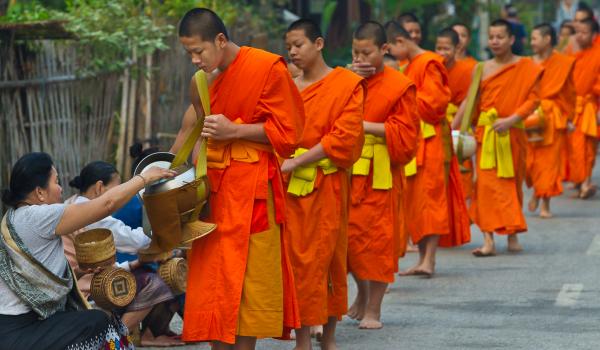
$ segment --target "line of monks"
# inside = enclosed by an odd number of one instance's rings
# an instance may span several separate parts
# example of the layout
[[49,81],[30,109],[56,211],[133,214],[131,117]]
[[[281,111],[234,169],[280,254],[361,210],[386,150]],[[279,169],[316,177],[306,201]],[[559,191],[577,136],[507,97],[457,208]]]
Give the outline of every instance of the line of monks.
[[[180,41],[197,67],[208,74],[211,115],[206,116],[202,136],[208,139],[208,173],[211,189],[209,221],[217,223],[219,229],[194,243],[189,258],[189,272],[183,332],[184,341],[211,341],[214,349],[254,349],[257,338],[288,338],[295,328],[296,349],[312,349],[310,326],[323,326],[321,344],[324,349],[336,349],[335,325],[345,314],[360,321],[359,329],[381,329],[381,305],[386,289],[398,271],[398,259],[405,254],[409,238],[418,248],[420,258],[417,265],[399,274],[433,276],[437,246],[454,247],[470,242],[470,223],[474,223],[484,232],[485,244],[472,253],[477,256],[495,255],[494,234],[506,235],[510,251],[522,250],[516,235],[528,230],[522,210],[524,181],[535,189],[529,206],[533,211],[542,199],[542,216],[550,216],[548,200],[562,192],[562,181],[570,181],[580,189],[581,198],[590,196],[595,187],[590,180],[599,134],[600,48],[597,23],[591,16],[577,20],[573,39],[566,54],[555,52],[556,34],[549,24],[537,25],[532,33],[533,57],[517,57],[510,51],[514,39],[510,22],[495,20],[489,28],[489,46],[494,58],[480,63],[465,54],[470,34],[467,27],[459,24],[438,33],[436,53],[420,48],[421,27],[416,17],[408,14],[388,23],[365,22],[354,32],[352,48],[353,63],[345,68],[328,66],[323,57],[325,43],[319,28],[313,21],[302,19],[293,23],[286,32],[285,41],[291,62],[299,70],[293,79],[281,56],[231,42],[221,19],[209,9],[193,9],[183,17],[179,30]],[[181,131],[171,151],[175,152],[203,112],[200,88],[192,78],[190,87],[192,104],[184,116]],[[475,159],[459,159],[453,149],[452,131],[464,124],[478,142]],[[359,290],[353,305],[348,309],[347,274],[353,275]],[[528,120],[541,120],[544,124],[541,139],[534,139],[526,125]]]

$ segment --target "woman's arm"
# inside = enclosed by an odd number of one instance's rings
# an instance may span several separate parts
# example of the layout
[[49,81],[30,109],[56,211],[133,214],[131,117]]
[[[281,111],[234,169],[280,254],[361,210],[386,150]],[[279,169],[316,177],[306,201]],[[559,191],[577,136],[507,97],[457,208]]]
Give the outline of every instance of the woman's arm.
[[151,183],[161,179],[175,176],[176,173],[171,170],[154,167],[150,169],[141,176],[135,176],[130,180],[109,190],[105,193],[97,198],[84,203],[67,205],[60,221],[55,231],[57,235],[62,235],[71,233],[86,226],[96,222],[111,214],[127,203],[132,197],[148,183]]

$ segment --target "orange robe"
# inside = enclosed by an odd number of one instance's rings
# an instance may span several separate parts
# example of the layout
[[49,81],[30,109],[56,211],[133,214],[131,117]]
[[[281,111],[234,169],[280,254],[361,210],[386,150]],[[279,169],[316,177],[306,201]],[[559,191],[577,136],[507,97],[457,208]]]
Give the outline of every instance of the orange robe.
[[[514,173],[513,178],[501,178],[497,176],[497,169],[482,170],[480,166],[481,160],[481,149],[484,132],[484,126],[478,126],[476,130],[477,148],[477,176],[475,188],[475,194],[470,209],[472,219],[480,228],[484,232],[495,232],[501,234],[513,234],[526,231],[527,227],[522,210],[523,197],[522,186],[525,177],[527,137],[524,130],[514,127],[509,129]],[[481,81],[479,92],[479,104],[476,110],[475,117],[482,111],[486,111],[496,108],[499,118],[518,115],[524,118],[532,113],[539,104],[538,87],[538,80],[543,70],[529,58],[521,58],[518,62],[507,65]]]
[[417,86],[416,111],[422,122],[432,125],[436,135],[428,136],[421,133],[416,159],[417,171],[415,175],[407,174],[407,186],[405,200],[405,210],[407,229],[414,243],[418,243],[428,235],[440,235],[440,245],[445,247],[461,245],[470,241],[470,225],[460,178],[460,174],[457,159],[453,152],[450,127],[446,117],[446,109],[451,97],[446,70],[440,55],[427,51],[412,60],[406,70],[407,75]]
[[[467,96],[471,80],[472,73],[477,62],[475,59],[470,56],[464,59],[458,60],[448,71],[448,83],[451,93],[451,97],[450,102],[458,108]],[[461,172],[461,180],[465,197],[466,199],[470,199],[473,193],[474,181],[473,162],[471,159],[467,159],[462,163]]]
[[573,70],[573,76],[577,98],[577,102],[576,111],[574,119],[575,130],[569,135],[569,153],[568,180],[575,183],[582,183],[586,178],[590,177],[595,163],[597,143],[600,134],[598,131],[596,116],[598,112],[598,100],[600,96],[600,46],[593,46],[575,54],[576,61]]
[[406,244],[405,237],[401,237],[399,200],[402,188],[402,167],[414,157],[416,151],[419,122],[414,106],[416,95],[414,84],[403,74],[385,66],[384,71],[367,79],[367,98],[365,103],[364,120],[369,122],[384,123],[385,129],[385,140],[390,159],[390,166],[392,173],[392,188],[388,190],[373,188],[373,160],[369,175],[353,175],[351,186],[351,201],[348,232],[348,270],[360,279],[390,283],[394,281],[394,273],[397,268],[397,255],[402,243]]
[[285,233],[295,278],[301,321],[303,326],[324,325],[331,316],[340,319],[347,311],[347,233],[349,202],[349,170],[360,156],[364,140],[363,127],[363,110],[365,94],[365,81],[357,75],[343,68],[336,68],[324,78],[301,91],[306,116],[305,127],[300,147],[307,149],[321,143],[327,156],[338,169],[335,173],[324,175],[321,168],[318,168],[313,193],[300,197],[288,193],[286,199],[286,224]]
[[[211,192],[209,221],[218,224],[216,231],[194,242],[188,261],[189,268],[183,332],[183,341],[205,341],[214,340],[234,344],[236,335],[264,337],[269,336],[285,336],[283,329],[299,327],[299,316],[296,302],[292,270],[283,240],[283,232],[273,243],[272,249],[280,250],[280,264],[275,265],[270,261],[260,261],[260,257],[251,259],[256,266],[248,263],[253,251],[253,239],[272,229],[279,229],[271,223],[282,225],[284,217],[284,195],[278,161],[275,153],[252,148],[245,148],[258,157],[251,160],[240,158],[239,154],[231,152],[232,146],[240,146],[239,141],[224,145],[209,139],[208,151],[209,165],[208,174]],[[230,120],[245,124],[262,123],[271,146],[266,145],[282,156],[290,156],[300,140],[304,120],[302,100],[287,70],[285,62],[281,57],[258,49],[242,47],[238,55],[225,71],[218,76],[209,88],[212,114],[224,114]],[[255,271],[270,263],[281,280],[278,291],[249,291],[242,287],[247,283],[248,271]],[[254,316],[261,316],[260,320],[280,318],[282,312],[283,318],[278,334],[243,334],[240,323],[251,322]],[[246,314],[243,320],[240,309],[251,297],[262,299],[266,292],[283,295],[282,305],[266,305]],[[215,153],[223,152],[224,162],[210,156]]]
[[527,183],[529,187],[533,187],[536,196],[546,198],[559,195],[563,192],[562,183],[564,175],[564,159],[566,152],[567,123],[573,116],[575,105],[575,93],[572,72],[575,58],[555,52],[541,64],[545,71],[540,80],[540,90],[541,108],[543,112],[545,123],[542,142],[528,142],[527,159]]

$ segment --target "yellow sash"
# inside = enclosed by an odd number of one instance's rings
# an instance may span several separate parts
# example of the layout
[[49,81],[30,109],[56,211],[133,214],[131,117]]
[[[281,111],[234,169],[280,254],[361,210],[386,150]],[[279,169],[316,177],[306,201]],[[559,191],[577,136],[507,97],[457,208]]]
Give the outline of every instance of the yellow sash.
[[[510,178],[514,177],[514,171],[510,136],[510,132],[497,133],[493,128],[493,124],[498,118],[497,109],[493,108],[489,110],[481,112],[479,117],[478,126],[485,126],[482,146],[480,164],[481,170],[497,169],[497,176],[501,178]],[[523,123],[519,122],[512,127],[516,128],[524,128]]]
[[392,176],[390,159],[386,143],[384,137],[377,137],[373,135],[367,134],[365,136],[365,142],[362,150],[361,157],[354,165],[352,171],[352,175],[361,175],[365,176],[369,175],[371,163],[371,159],[373,162],[373,181],[372,188],[380,190],[388,190],[392,188]]
[[[420,125],[421,133],[424,139],[432,137],[436,135],[435,127],[432,125],[425,122],[421,120]],[[409,163],[405,165],[404,170],[406,176],[414,176],[417,172],[417,157],[414,157]]]
[[452,103],[449,103],[446,110],[446,117],[449,123],[450,121],[450,124],[453,120],[458,110],[458,106]]
[[596,109],[595,102],[592,94],[584,96],[577,96],[576,111],[575,118],[574,122],[577,128],[578,128],[585,134],[592,137],[598,137],[598,130],[596,116]]
[[[321,168],[325,175],[331,174],[337,172],[337,168],[330,159],[324,158],[319,161],[307,164],[299,167],[294,170],[290,178],[287,192],[297,196],[306,196],[314,191],[314,186],[317,174],[317,168]],[[309,149],[302,148],[298,148],[293,155],[294,158],[306,153]]]

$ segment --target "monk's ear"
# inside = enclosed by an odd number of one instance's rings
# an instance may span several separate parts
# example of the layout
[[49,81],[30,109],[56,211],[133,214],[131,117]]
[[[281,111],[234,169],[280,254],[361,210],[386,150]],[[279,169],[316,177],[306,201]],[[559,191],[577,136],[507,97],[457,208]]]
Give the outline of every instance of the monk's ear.
[[319,37],[315,40],[314,44],[315,43],[316,48],[320,51],[324,49],[325,43],[324,38],[320,37]]
[[511,48],[512,46],[513,45],[515,41],[515,37],[514,35],[510,35],[509,37]]
[[380,48],[381,51],[385,53],[387,53],[389,51],[390,47],[391,46],[387,43],[384,43]]
[[214,40],[216,46],[222,49],[224,48],[228,41],[224,34],[223,33],[219,33],[215,38],[215,42]]

